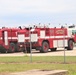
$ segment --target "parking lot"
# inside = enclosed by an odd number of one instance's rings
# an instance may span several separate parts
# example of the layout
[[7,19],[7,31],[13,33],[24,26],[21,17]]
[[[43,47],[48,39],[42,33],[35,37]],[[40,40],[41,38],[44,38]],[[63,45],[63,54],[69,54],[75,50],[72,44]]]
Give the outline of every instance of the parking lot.
[[[8,53],[4,54],[0,53],[0,57],[5,56],[31,56],[29,55],[36,56],[64,56],[64,48],[58,48],[57,51],[53,51],[52,53],[49,49],[49,52],[45,53],[40,53],[39,51],[33,50],[32,49],[32,53],[25,53],[21,52],[15,53]],[[75,46],[73,50],[65,50],[65,55],[68,56],[76,56],[76,48]]]

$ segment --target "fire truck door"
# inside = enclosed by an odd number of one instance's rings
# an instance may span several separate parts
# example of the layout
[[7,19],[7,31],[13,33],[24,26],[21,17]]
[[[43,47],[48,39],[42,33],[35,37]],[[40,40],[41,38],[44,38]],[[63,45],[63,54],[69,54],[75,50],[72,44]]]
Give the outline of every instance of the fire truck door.
[[9,32],[5,31],[4,30],[3,35],[5,45],[8,45],[8,33]]

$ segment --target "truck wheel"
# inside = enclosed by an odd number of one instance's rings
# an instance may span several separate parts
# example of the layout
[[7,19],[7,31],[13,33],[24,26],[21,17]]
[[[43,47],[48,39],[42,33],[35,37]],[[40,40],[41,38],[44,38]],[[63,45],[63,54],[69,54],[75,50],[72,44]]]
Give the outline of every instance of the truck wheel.
[[8,50],[4,49],[0,51],[2,53],[6,53],[7,51]]
[[6,53],[7,51],[5,48],[0,45],[0,52],[2,53]]
[[23,48],[22,48],[17,45],[16,44],[17,48],[16,46],[16,52],[21,52],[25,49]]
[[68,41],[68,46],[67,50],[73,50],[73,41],[71,40]]
[[48,52],[49,46],[48,42],[44,41],[42,44],[42,48],[41,48],[40,52],[44,53]]
[[10,43],[10,47],[9,48],[8,53],[14,53],[16,49],[16,47],[14,43]]
[[56,51],[58,49],[56,48],[51,48],[51,51]]

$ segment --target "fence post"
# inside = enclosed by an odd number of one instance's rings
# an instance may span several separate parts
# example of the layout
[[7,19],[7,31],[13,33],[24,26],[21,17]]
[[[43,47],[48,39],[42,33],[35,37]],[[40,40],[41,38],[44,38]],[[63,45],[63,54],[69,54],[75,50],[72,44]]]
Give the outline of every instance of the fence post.
[[30,26],[29,29],[29,33],[30,45],[30,62],[32,62],[32,46],[31,41],[31,37]]

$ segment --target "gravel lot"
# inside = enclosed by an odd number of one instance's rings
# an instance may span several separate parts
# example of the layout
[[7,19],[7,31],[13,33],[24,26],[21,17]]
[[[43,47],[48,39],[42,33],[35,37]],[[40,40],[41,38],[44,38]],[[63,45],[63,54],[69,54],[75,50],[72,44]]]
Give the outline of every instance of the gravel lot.
[[[39,51],[33,50],[32,50],[32,56],[64,56],[64,49],[62,48],[58,48],[57,51],[51,52],[50,49],[48,53],[40,53]],[[26,56],[24,55],[30,56],[31,54],[29,53],[17,52],[19,53],[10,53],[4,54],[0,53],[0,57],[3,56]],[[75,46],[73,50],[67,50],[69,51],[65,50],[65,55],[68,56],[76,56],[76,48]]]

